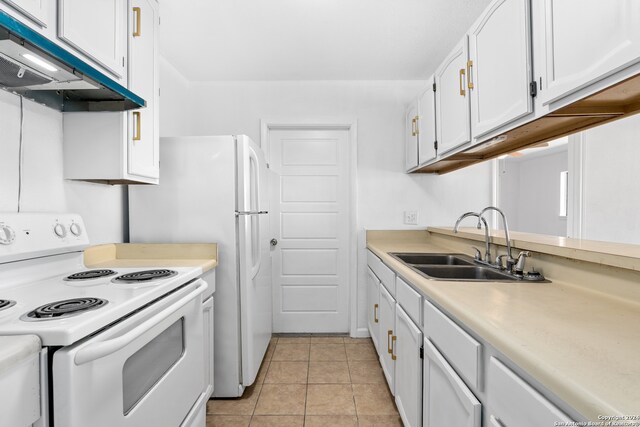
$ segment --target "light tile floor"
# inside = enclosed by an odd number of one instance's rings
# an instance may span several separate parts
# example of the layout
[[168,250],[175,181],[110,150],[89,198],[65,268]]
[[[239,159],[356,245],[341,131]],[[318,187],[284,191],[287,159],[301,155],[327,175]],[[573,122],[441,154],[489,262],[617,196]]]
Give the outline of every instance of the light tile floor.
[[255,383],[247,389],[242,397],[237,399],[220,399],[210,400],[207,407],[207,427],[237,426],[320,427],[365,426],[402,426],[393,398],[389,391],[371,339],[353,339],[346,337],[309,335],[311,336],[279,336],[272,339]]

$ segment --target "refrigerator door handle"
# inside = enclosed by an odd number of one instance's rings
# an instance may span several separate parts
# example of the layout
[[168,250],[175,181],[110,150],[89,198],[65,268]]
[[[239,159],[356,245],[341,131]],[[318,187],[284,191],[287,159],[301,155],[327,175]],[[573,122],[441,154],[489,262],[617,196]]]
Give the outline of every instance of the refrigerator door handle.
[[235,214],[236,216],[247,215],[258,215],[267,214],[270,212],[266,211],[236,211]]
[[[260,213],[260,202],[259,202],[261,193],[260,184],[260,163],[259,158],[251,145],[248,145],[249,163],[249,195],[250,201],[249,205],[250,213],[251,211]],[[250,238],[252,246],[257,244],[257,248],[252,247],[251,252],[257,254],[257,259],[255,259],[251,269],[251,277],[255,277],[257,274],[260,268],[262,260],[262,255],[260,237],[260,220],[258,219],[255,223],[256,227],[251,226],[252,235]],[[255,186],[253,194],[251,187]],[[255,207],[251,205],[255,200]],[[253,199],[253,195],[255,195],[255,199]]]

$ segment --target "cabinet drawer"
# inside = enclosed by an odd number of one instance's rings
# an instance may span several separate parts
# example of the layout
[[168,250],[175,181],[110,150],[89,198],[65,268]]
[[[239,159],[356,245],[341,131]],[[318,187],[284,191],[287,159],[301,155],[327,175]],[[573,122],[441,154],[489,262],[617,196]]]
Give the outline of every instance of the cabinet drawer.
[[430,338],[436,346],[461,376],[473,388],[478,389],[480,382],[481,344],[474,339],[444,314],[429,302],[425,299],[424,306],[424,330],[425,336]]
[[496,358],[491,357],[487,379],[487,391],[488,401],[492,422],[494,419],[496,425],[507,427],[515,426],[522,427],[550,426],[557,425],[561,422],[568,423],[572,420]]
[[370,251],[367,251],[367,261],[369,266],[390,294],[395,297],[395,273],[385,265],[383,263],[377,256]]
[[422,325],[421,318],[422,298],[420,294],[413,289],[398,276],[396,279],[396,299],[397,301],[412,320],[418,325]]

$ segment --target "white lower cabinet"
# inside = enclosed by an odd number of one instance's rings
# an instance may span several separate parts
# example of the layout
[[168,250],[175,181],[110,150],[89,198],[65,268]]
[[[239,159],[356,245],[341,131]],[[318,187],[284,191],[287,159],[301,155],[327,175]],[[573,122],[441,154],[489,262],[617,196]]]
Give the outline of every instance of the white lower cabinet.
[[202,306],[203,310],[204,342],[204,359],[205,367],[204,371],[205,385],[207,386],[208,392],[207,399],[211,396],[214,390],[214,342],[213,338],[214,326],[214,298],[211,296],[203,302]]
[[380,286],[379,323],[379,344],[378,348],[381,366],[384,374],[389,386],[391,392],[395,397],[395,356],[392,350],[392,339],[395,332],[396,301],[386,289],[384,286]]
[[375,348],[379,353],[379,316],[380,286],[380,282],[371,269],[367,267],[367,325]]
[[421,373],[422,367],[421,349],[422,345],[422,333],[404,310],[397,304],[396,309],[395,325],[396,329],[392,343],[392,354],[396,356],[395,365],[395,402],[405,427],[417,427],[421,425],[422,415],[422,377]]
[[551,401],[527,383],[515,372],[498,360],[499,353],[487,343],[463,329],[464,325],[419,293],[415,286],[390,269],[373,252],[367,251],[367,325],[378,354],[382,369],[405,427],[478,427],[482,425],[493,427],[527,427],[552,426],[562,422],[569,424],[573,421]]
[[468,388],[462,380],[435,347],[429,339],[424,339],[424,362],[423,373],[424,377],[423,400],[423,427],[453,426],[458,427],[481,427],[481,404]]
[[501,427],[529,427],[563,425],[572,425],[573,421],[553,404],[497,359],[491,356],[488,369],[487,388],[487,393],[490,423],[494,426]]

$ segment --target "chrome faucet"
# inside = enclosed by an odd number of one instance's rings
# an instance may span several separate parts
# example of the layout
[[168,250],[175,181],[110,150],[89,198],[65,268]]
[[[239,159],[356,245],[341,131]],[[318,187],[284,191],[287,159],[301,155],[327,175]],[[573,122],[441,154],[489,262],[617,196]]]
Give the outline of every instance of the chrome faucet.
[[[454,233],[458,233],[458,229],[461,222],[465,218],[473,216],[478,218],[477,228],[481,229],[483,223],[485,231],[485,255],[484,262],[490,264],[491,262],[490,244],[489,237],[489,230],[488,225],[485,219],[480,214],[473,212],[467,212],[460,216],[457,220],[454,227]],[[477,248],[473,247],[476,252],[475,260],[482,261],[480,254],[480,252]]]
[[[503,211],[496,207],[492,206],[488,206],[479,213],[481,218],[487,211],[492,210],[496,211],[502,218],[504,227],[507,250],[507,252],[505,255],[501,255],[496,258],[496,264],[502,267],[502,258],[506,258],[506,269],[511,273],[516,262],[516,260],[512,258],[511,253],[511,245],[508,227],[507,219]],[[521,263],[524,264],[524,258]]]

